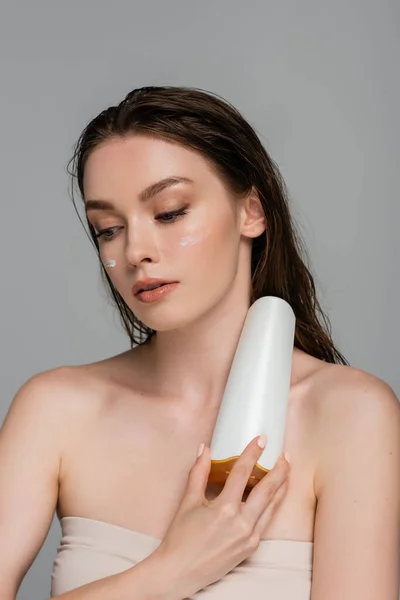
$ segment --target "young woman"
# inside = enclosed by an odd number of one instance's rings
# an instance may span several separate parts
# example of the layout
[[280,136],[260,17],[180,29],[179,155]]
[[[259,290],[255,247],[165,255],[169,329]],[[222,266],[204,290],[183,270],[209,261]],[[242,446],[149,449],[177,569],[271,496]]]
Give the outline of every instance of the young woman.
[[[285,187],[278,170],[251,127],[234,107],[215,95],[194,88],[152,87],[133,90],[121,103],[100,113],[82,132],[71,161],[103,275],[131,342],[128,351],[92,364],[62,367],[34,375],[16,394],[2,428],[0,438],[0,584],[3,600],[15,600],[19,585],[46,538],[55,510],[61,522],[62,538],[53,568],[51,595],[64,600],[117,600],[204,598],[212,600],[240,599],[247,595],[274,600],[396,600],[398,591],[400,492],[400,413],[398,399],[386,382],[348,364],[330,338],[329,321],[320,308],[302,246],[290,214]],[[221,490],[208,483],[211,439],[228,374],[248,308],[260,295],[283,297],[295,311],[296,327],[285,440],[290,464],[283,458],[249,493],[244,492],[249,475],[262,450],[253,439],[245,449]],[[140,291],[159,284],[158,292]]]

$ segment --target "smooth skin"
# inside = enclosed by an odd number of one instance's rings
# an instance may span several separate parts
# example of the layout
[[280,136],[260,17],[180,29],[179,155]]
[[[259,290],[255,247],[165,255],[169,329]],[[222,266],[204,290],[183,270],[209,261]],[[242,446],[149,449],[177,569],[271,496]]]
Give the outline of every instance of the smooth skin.
[[[105,521],[165,539],[185,492],[200,442],[209,445],[227,377],[249,303],[251,242],[266,226],[256,193],[249,194],[234,211],[226,189],[206,161],[190,150],[164,141],[139,136],[130,139],[109,141],[90,154],[85,171],[85,198],[113,201],[113,208],[87,211],[95,230],[110,230],[100,238],[101,259],[116,259],[116,266],[107,273],[136,316],[159,332],[149,344],[99,362],[74,367],[62,367],[35,375],[18,390],[0,432],[0,586],[4,600],[14,600],[20,583],[46,538],[53,516],[80,516]],[[292,457],[286,492],[261,538],[314,541],[312,600],[397,600],[399,580],[400,482],[400,407],[394,392],[385,382],[359,369],[326,364],[294,348],[284,448]],[[153,584],[152,570],[162,551],[133,569],[62,596],[69,600],[125,598],[144,592],[143,584]],[[160,303],[145,306],[131,293],[132,284],[145,275],[180,281],[176,290]],[[171,175],[188,176],[194,183],[171,186],[143,203],[139,193],[151,184]],[[173,557],[183,556],[201,547],[202,539],[194,537],[168,554]],[[186,206],[186,214],[169,224],[163,223],[158,215]],[[193,589],[204,582],[180,573],[180,580]],[[208,500],[213,501],[213,489],[206,489]],[[193,528],[199,513],[193,512]]]

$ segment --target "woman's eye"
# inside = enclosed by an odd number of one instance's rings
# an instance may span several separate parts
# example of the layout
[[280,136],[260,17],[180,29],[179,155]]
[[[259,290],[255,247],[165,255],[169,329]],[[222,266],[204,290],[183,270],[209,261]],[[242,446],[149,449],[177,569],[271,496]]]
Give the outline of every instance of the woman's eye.
[[173,222],[179,218],[179,217],[183,216],[188,213],[187,212],[186,207],[184,208],[176,211],[166,212],[158,215],[156,218],[165,224],[172,222]]
[[101,230],[96,234],[96,238],[98,239],[102,237],[104,238],[104,241],[108,241],[112,240],[115,236],[116,234],[116,230],[120,229],[118,228],[120,227],[111,227],[113,228],[108,228]]

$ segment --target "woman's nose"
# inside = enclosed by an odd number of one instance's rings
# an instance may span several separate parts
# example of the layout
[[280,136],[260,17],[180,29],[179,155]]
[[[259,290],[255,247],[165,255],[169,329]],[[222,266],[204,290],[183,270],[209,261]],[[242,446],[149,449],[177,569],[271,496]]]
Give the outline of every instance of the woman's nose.
[[158,258],[158,251],[155,237],[145,226],[130,229],[127,236],[126,249],[126,259],[129,264],[135,266],[144,261],[151,262],[157,262]]

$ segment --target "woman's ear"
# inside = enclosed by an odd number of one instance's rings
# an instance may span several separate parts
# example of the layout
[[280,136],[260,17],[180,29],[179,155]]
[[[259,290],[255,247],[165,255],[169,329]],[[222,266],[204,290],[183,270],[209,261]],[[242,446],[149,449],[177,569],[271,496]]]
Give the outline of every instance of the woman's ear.
[[245,236],[251,238],[257,237],[263,233],[266,228],[266,217],[258,194],[253,185],[251,192],[241,200],[240,217],[241,226],[240,227],[240,233]]

